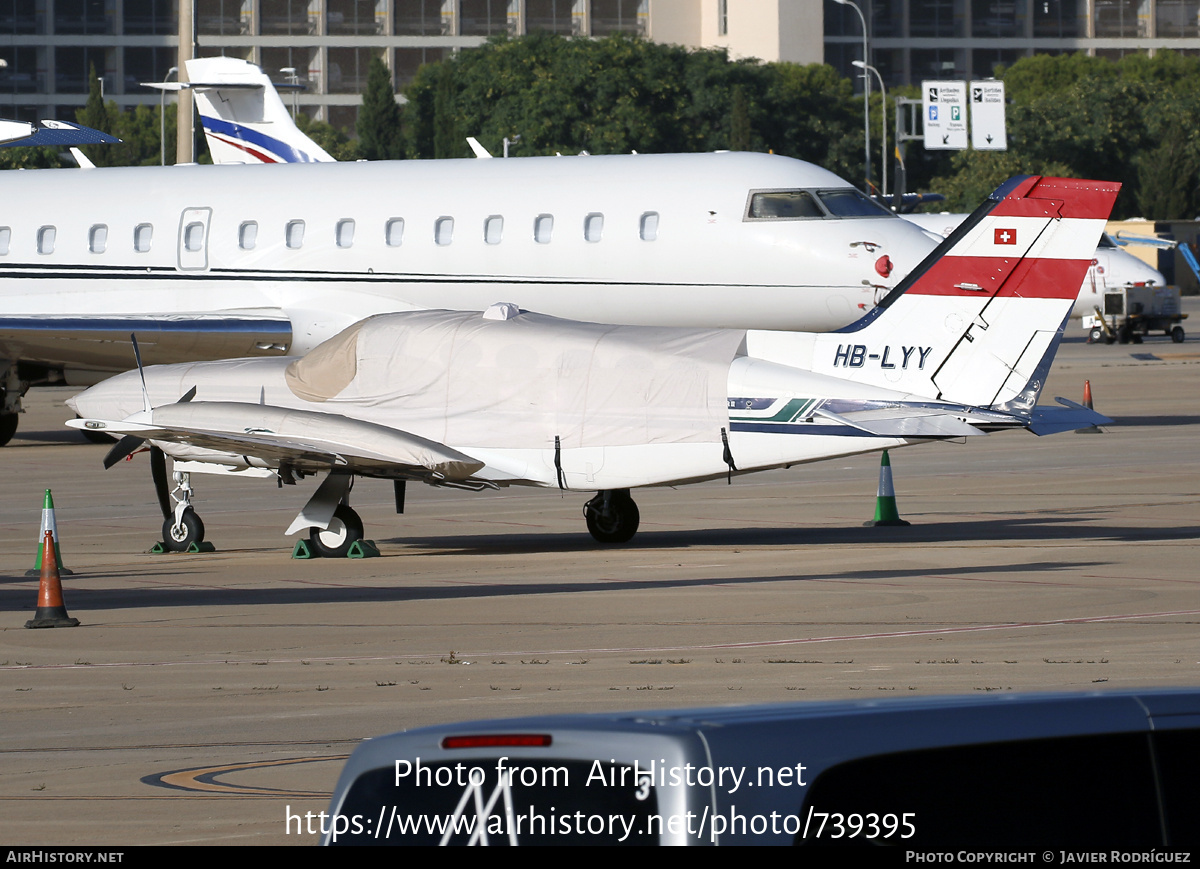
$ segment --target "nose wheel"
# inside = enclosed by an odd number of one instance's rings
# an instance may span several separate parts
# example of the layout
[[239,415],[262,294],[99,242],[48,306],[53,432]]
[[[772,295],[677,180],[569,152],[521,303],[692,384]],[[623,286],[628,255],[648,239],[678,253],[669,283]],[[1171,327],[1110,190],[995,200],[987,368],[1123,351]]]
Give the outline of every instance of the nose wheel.
[[364,527],[361,519],[357,513],[346,504],[339,504],[335,510],[327,528],[311,527],[309,535],[309,543],[315,553],[324,558],[345,558],[351,547],[355,542],[363,539]]
[[640,515],[636,504],[630,495],[628,489],[601,491],[585,504],[583,510],[588,530],[596,541],[603,543],[626,543],[636,534],[640,520]]

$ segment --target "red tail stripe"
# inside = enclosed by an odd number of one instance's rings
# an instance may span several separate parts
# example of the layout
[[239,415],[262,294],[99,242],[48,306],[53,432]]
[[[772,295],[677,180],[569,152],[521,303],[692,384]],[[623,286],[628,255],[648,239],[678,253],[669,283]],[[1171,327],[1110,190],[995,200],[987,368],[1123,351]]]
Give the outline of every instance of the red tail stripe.
[[[990,296],[1007,297],[1075,299],[1091,260],[1076,260],[1037,258],[1024,259],[993,257],[945,257],[933,265],[908,292],[917,295],[954,296],[986,298]],[[962,289],[960,285],[973,285],[981,290]]]

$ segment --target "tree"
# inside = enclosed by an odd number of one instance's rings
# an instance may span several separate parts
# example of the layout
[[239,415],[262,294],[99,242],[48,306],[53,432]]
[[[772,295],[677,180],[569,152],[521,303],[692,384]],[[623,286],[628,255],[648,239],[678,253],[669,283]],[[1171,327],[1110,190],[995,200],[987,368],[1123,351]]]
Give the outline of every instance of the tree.
[[[77,121],[82,125],[118,136],[114,129],[116,118],[119,114],[115,103],[105,104],[102,94],[101,82],[97,75],[94,64],[89,64],[89,96],[84,108],[76,113]],[[112,145],[87,146],[84,153],[97,166],[123,165]]]
[[362,157],[369,160],[400,159],[404,156],[404,148],[401,110],[396,101],[390,72],[382,60],[375,56],[370,64],[367,84],[357,122],[358,150]]

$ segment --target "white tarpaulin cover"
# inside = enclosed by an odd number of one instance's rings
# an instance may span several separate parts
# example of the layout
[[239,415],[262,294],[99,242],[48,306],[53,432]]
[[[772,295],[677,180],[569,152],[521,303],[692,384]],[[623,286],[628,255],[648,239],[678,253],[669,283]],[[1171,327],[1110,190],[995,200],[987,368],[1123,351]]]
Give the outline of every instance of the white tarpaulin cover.
[[351,402],[376,408],[375,421],[458,447],[535,448],[551,447],[557,434],[563,449],[641,444],[717,442],[727,422],[728,367],[744,341],[744,331],[615,326],[567,321],[527,312],[507,320],[486,320],[478,313],[430,311],[375,316],[342,333],[287,367],[287,384],[295,395],[338,413],[337,405]]

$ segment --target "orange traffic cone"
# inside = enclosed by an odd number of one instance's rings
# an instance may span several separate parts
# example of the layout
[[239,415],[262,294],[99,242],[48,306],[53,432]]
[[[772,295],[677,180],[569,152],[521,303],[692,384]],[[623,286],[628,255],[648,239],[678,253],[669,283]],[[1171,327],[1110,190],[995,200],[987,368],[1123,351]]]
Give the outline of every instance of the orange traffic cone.
[[[1090,380],[1085,380],[1082,403],[1088,410],[1093,410],[1093,404],[1092,393],[1090,385]],[[1076,434],[1089,433],[1104,433],[1102,429],[1095,425],[1074,430]]]
[[53,533],[47,530],[44,537],[41,564],[38,603],[34,618],[25,623],[26,628],[68,627],[79,625],[79,620],[69,617],[63,601],[62,590],[55,552]]

